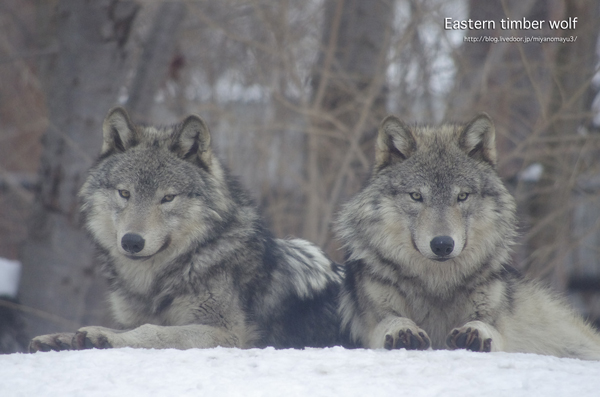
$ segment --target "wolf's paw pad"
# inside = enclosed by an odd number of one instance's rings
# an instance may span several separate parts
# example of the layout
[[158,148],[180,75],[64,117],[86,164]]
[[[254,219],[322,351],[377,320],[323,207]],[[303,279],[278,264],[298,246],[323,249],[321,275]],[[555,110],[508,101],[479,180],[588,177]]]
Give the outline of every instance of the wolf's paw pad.
[[29,353],[54,351],[73,350],[72,341],[74,334],[72,333],[58,333],[56,334],[50,334],[46,335],[38,336],[32,339],[29,345]]
[[113,348],[107,337],[101,331],[85,330],[80,330],[74,335],[72,345],[77,349],[83,350],[84,349],[91,349],[95,348],[102,349]]
[[408,350],[427,350],[431,345],[431,341],[425,331],[418,329],[414,332],[410,329],[399,330],[395,335],[389,334],[385,336],[384,348],[390,350],[404,348]]
[[456,328],[447,336],[446,343],[449,348],[456,349],[464,349],[476,352],[490,352],[492,345],[492,339],[482,337],[478,329],[470,327]]

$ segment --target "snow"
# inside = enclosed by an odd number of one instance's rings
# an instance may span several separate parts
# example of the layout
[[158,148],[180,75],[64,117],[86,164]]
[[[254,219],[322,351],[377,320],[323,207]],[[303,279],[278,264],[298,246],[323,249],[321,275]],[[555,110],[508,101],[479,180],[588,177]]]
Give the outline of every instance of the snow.
[[527,182],[538,182],[541,178],[544,170],[542,164],[538,163],[533,163],[519,173],[520,180]]
[[16,354],[0,356],[0,396],[201,396],[343,396],[482,396],[486,397],[501,396],[600,396],[600,362],[593,362],[528,354],[502,353],[476,353],[464,351],[419,351],[350,350],[336,348],[296,350],[254,349],[247,350],[219,348],[211,349],[171,350],[117,349],[56,352],[29,354]]
[[12,298],[16,298],[18,289],[21,272],[21,264],[20,262],[0,257],[0,296],[8,296]]

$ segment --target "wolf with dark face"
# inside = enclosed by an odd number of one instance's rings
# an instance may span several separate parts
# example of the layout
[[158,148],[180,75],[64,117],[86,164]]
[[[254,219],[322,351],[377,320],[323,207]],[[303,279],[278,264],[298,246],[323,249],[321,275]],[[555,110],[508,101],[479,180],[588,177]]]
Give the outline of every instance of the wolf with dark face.
[[483,113],[465,125],[443,125],[439,127],[411,127],[392,116],[383,120],[379,130],[376,149],[376,163],[368,185],[342,209],[336,228],[348,252],[340,310],[343,326],[357,342],[368,348],[449,349],[461,348],[477,351],[527,352],[585,359],[600,359],[600,336],[549,290],[523,278],[510,265],[511,246],[515,237],[515,202],[496,173],[495,129],[489,117]]
[[34,338],[30,345],[30,351],[74,349],[96,347],[205,348],[217,346],[294,348],[331,346],[338,343],[339,324],[335,304],[341,280],[337,266],[325,257],[320,249],[306,241],[298,239],[286,240],[276,239],[265,229],[253,202],[217,159],[211,148],[209,130],[198,116],[189,116],[179,125],[161,128],[134,125],[123,108],[110,110],[103,126],[104,141],[99,159],[92,168],[79,194],[86,227],[97,248],[102,270],[109,283],[109,299],[114,317],[124,330],[114,330],[95,326],[82,328],[78,332],[47,335]]

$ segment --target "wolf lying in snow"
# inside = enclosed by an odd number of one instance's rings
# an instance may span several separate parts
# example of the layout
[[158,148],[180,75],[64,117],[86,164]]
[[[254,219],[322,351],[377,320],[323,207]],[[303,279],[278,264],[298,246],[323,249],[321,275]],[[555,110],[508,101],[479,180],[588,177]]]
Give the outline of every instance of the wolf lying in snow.
[[563,302],[548,290],[519,276],[510,265],[510,249],[515,233],[515,202],[496,173],[495,129],[489,117],[483,113],[464,125],[444,125],[440,127],[412,127],[391,116],[381,122],[376,147],[376,164],[368,185],[343,208],[336,228],[349,253],[340,310],[344,327],[358,343],[370,348],[445,349],[466,349],[474,351],[526,352],[586,359],[600,359],[600,336]]
[[30,351],[76,349],[98,347],[185,348],[206,348],[214,346],[300,348],[307,346],[322,347],[337,344],[339,325],[336,304],[341,278],[338,268],[314,245],[299,239],[286,240],[276,239],[265,228],[254,204],[237,182],[220,163],[211,148],[209,130],[198,116],[189,116],[179,125],[158,128],[133,124],[124,109],[116,108],[110,111],[103,125],[104,141],[99,159],[92,168],[79,194],[86,227],[97,248],[102,270],[109,283],[109,301],[115,318],[124,330],[114,330],[95,326],[85,327],[74,333],[62,333],[35,337],[30,344]]

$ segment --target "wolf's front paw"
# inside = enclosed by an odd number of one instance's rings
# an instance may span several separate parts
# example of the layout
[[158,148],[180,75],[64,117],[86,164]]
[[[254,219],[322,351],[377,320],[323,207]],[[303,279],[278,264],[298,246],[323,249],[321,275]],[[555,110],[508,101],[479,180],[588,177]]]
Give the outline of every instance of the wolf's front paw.
[[427,350],[431,345],[430,339],[424,331],[417,327],[414,331],[408,328],[400,330],[394,334],[385,334],[384,348],[390,350],[404,348],[408,350]]
[[408,350],[426,350],[431,346],[431,342],[426,332],[409,319],[404,317],[389,316],[381,321],[371,332],[367,343],[368,347],[376,349],[383,348],[390,350],[404,348]]
[[482,332],[476,328],[465,325],[460,328],[456,328],[447,336],[446,343],[450,349],[465,349],[476,352],[491,352],[492,348],[492,338],[486,337],[485,332]]
[[103,349],[112,348],[113,346],[110,340],[110,330],[100,327],[85,327],[77,331],[74,336],[72,344],[75,349],[90,349],[94,348]]
[[57,333],[55,334],[51,334],[38,336],[32,339],[29,345],[29,352],[34,353],[39,351],[43,352],[54,351],[70,350],[74,349],[72,342],[75,335],[74,333]]

